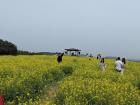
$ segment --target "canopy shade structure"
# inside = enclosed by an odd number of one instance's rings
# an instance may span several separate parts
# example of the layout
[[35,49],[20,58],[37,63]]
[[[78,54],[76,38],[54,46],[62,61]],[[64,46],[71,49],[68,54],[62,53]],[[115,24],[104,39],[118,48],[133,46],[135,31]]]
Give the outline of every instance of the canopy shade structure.
[[64,49],[67,51],[81,51],[81,50],[73,48],[69,48],[71,49]]
[[72,48],[68,49],[64,49],[66,50],[65,54],[68,55],[76,56],[80,55],[80,51],[82,51],[80,49]]

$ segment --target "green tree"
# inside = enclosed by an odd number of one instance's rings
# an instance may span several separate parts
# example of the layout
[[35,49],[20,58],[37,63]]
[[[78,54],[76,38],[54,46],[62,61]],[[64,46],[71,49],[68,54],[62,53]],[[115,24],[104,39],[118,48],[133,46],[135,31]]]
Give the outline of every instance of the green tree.
[[18,51],[17,48],[18,47],[14,44],[8,41],[3,41],[5,40],[0,39],[0,55],[16,55]]

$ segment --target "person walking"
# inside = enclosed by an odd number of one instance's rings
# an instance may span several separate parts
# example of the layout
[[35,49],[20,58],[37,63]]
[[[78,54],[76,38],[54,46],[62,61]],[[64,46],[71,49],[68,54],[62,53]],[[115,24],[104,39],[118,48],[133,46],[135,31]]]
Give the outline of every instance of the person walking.
[[121,57],[118,57],[115,62],[115,67],[116,71],[123,73],[123,67],[124,65],[120,58]]
[[61,63],[63,59],[62,58],[64,54],[63,52],[62,54],[58,55],[57,60],[58,63]]
[[126,63],[126,59],[124,58],[122,58],[122,61],[125,66]]
[[101,54],[98,54],[97,57],[97,59],[101,60],[102,57]]
[[106,69],[106,65],[104,59],[105,58],[102,58],[99,64],[99,68],[103,71]]
[[122,58],[123,67],[123,71],[124,70],[126,62],[126,59],[124,58]]

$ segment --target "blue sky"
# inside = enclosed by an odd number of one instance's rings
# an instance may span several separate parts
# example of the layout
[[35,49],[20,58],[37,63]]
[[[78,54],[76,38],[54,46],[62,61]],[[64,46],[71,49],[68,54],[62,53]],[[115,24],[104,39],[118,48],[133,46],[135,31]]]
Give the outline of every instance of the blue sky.
[[66,48],[79,48],[85,52],[90,52],[94,54],[101,53],[104,55],[117,56],[127,57],[132,58],[140,58],[139,53],[140,55],[140,50],[139,46],[140,42],[140,5],[139,7],[140,1],[138,0],[80,0],[0,0],[0,38],[14,42],[18,47],[18,48],[22,50],[37,51],[62,51]]

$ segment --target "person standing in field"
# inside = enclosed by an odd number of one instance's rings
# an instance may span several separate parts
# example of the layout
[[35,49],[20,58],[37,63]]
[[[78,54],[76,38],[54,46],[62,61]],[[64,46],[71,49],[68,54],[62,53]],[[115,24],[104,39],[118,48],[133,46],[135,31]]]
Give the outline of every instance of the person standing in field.
[[126,64],[126,59],[124,58],[122,58],[123,67],[123,71],[125,67],[124,65]]
[[100,69],[104,71],[106,67],[106,65],[104,59],[105,58],[102,58],[99,64]]
[[122,58],[122,61],[125,66],[126,63],[126,59],[124,58]]
[[116,71],[123,73],[123,67],[124,65],[120,58],[121,57],[118,57],[115,62],[115,67]]
[[61,63],[63,59],[62,58],[64,54],[63,52],[62,54],[58,55],[57,60],[58,63]]
[[98,58],[99,60],[102,58],[101,54],[98,54],[97,56],[97,60]]

